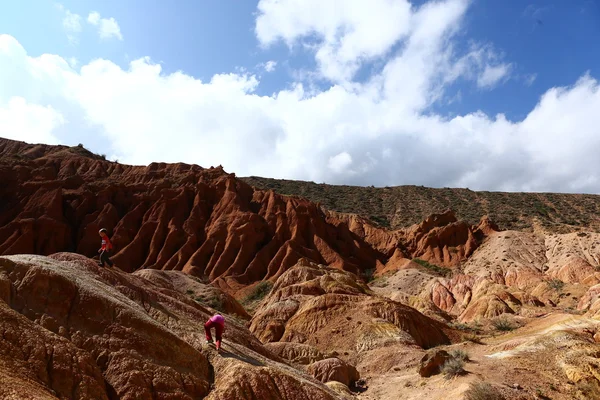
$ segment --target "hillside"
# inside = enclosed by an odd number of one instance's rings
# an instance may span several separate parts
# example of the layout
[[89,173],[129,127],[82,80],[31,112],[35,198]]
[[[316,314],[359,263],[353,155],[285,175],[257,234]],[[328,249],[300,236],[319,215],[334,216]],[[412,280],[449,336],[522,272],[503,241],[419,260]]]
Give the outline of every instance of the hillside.
[[256,189],[219,167],[206,169],[196,165],[155,163],[145,166],[133,166],[107,161],[86,151],[81,145],[72,147],[35,145],[0,138],[0,255],[29,254],[48,255],[62,251],[75,252],[90,257],[96,256],[99,245],[98,231],[102,226],[108,230],[115,248],[112,259],[122,269],[128,272],[144,269],[176,270],[207,279],[232,294],[242,296],[245,289],[262,280],[274,280],[302,258],[362,275],[368,275],[392,266],[400,260],[418,257],[447,267],[454,267],[470,256],[483,238],[488,222],[475,226],[457,220],[452,211],[433,216],[409,230],[392,232],[374,226],[360,217],[325,211],[306,198],[280,195],[274,192]]
[[377,188],[373,187],[341,186],[299,181],[272,179],[257,177],[240,178],[247,183],[261,190],[271,189],[280,194],[303,196],[314,202],[320,203],[324,208],[338,212],[358,214],[381,226],[396,229],[410,226],[419,222],[429,215],[448,209],[454,210],[458,218],[475,224],[482,215],[487,215],[503,229],[531,230],[536,222],[548,230],[556,232],[565,232],[575,230],[580,227],[590,228],[596,231],[600,229],[600,195],[541,193],[517,193],[474,191],[468,189],[430,188],[419,186],[404,186]]

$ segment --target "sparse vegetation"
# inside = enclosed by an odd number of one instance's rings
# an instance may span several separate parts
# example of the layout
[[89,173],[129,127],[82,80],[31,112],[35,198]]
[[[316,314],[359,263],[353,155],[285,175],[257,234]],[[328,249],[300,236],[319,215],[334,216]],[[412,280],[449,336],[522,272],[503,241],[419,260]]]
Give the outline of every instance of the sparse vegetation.
[[600,383],[595,379],[590,380],[583,380],[579,381],[576,385],[576,389],[581,399],[600,399]]
[[477,344],[484,344],[480,337],[475,334],[463,334],[462,337],[463,341],[468,341]]
[[362,275],[363,279],[368,283],[373,281],[375,279],[374,275],[375,271],[376,270],[371,268],[364,270],[364,271]]
[[216,310],[223,312],[225,311],[224,306],[223,300],[220,297],[216,296],[216,297],[209,298],[207,302],[208,306]]
[[385,287],[388,285],[388,281],[387,283],[388,278],[385,276],[380,276],[382,277],[377,277],[372,280],[370,286],[375,287],[381,287],[379,288]]
[[[198,296],[194,298],[195,301],[201,304],[205,305],[214,309],[221,312],[225,312],[224,302],[223,302],[222,298],[217,295],[216,296],[210,297],[209,298],[205,297]],[[188,293],[189,295],[189,290]],[[193,296],[193,291],[192,294]]]
[[444,364],[442,368],[442,372],[447,380],[459,376],[464,375],[466,372],[464,368],[465,361],[455,358],[451,358]]
[[242,304],[248,304],[261,301],[272,289],[273,285],[270,281],[262,281],[254,287],[251,293],[242,300]]
[[449,352],[450,356],[454,359],[460,360],[464,362],[468,362],[470,359],[468,354],[465,350],[461,349],[454,349]]
[[[378,188],[329,185],[306,182],[253,177],[243,178],[248,184],[261,189],[271,189],[278,193],[305,197],[320,204],[328,210],[357,214],[367,217],[378,225],[395,229],[412,225],[420,222],[431,213],[438,213],[449,208],[455,211],[457,218],[476,224],[483,215],[487,215],[502,228],[519,230],[532,228],[535,220],[554,232],[572,231],[572,228],[564,225],[584,226],[588,229],[600,230],[600,196],[544,193],[523,193],[477,192],[464,189],[441,188],[437,189],[418,186],[405,186]],[[574,202],[580,207],[572,207]]]
[[451,272],[451,270],[447,268],[441,267],[420,259],[418,258],[411,260],[438,275],[445,276],[449,275]]
[[547,284],[550,288],[559,292],[562,290],[565,284],[564,282],[558,279],[552,279],[547,282]]
[[449,325],[452,327],[452,328],[463,331],[470,331],[471,329],[471,327],[470,327],[466,324],[458,322],[454,322]]
[[495,329],[499,331],[511,331],[515,329],[516,329],[516,327],[508,318],[504,317],[500,317],[493,320],[492,324]]
[[490,384],[486,382],[481,381],[477,381],[471,383],[468,389],[464,394],[464,400],[505,400],[504,396],[494,387]]

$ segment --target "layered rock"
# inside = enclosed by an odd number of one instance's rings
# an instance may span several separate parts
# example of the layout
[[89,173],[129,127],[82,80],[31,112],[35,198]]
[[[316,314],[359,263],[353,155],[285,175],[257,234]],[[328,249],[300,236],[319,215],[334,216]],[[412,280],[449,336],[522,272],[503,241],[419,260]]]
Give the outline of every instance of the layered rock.
[[420,224],[400,231],[387,231],[358,216],[326,212],[306,199],[278,195],[271,191],[256,190],[219,167],[207,169],[194,165],[155,163],[145,166],[130,166],[104,160],[81,147],[32,145],[0,138],[0,197],[6,199],[0,207],[0,255],[27,254],[47,255],[62,251],[73,251],[90,257],[95,256],[99,245],[98,228],[107,228],[115,246],[114,261],[127,272],[143,269],[177,270],[208,279],[233,295],[250,284],[263,280],[274,280],[302,258],[359,274],[369,271],[388,271],[398,269],[414,258],[421,258],[437,265],[453,267],[468,258],[487,234],[494,231],[494,224],[485,218],[478,227],[459,221],[451,211],[433,215]]
[[443,325],[421,314],[408,306],[375,295],[351,273],[321,266],[302,259],[298,264],[289,270],[280,277],[251,320],[250,330],[263,342],[286,342],[307,344],[323,350],[349,355],[394,343],[423,347],[429,347],[448,342]]
[[60,253],[51,257],[33,256],[0,257],[0,316],[2,331],[0,338],[0,398],[97,399],[229,399],[233,398],[285,400],[310,398],[328,400],[337,398],[336,393],[303,372],[281,363],[281,359],[264,348],[237,319],[227,315],[223,354],[219,357],[213,348],[204,345],[203,323],[215,312],[191,298],[185,288],[193,286],[192,279],[178,272],[142,271],[135,274],[126,274],[116,270],[100,269],[94,262],[79,255]]
[[0,254],[34,254],[47,255],[62,251],[73,251],[91,257],[96,255],[99,244],[98,229],[104,227],[108,229],[115,248],[114,262],[128,272],[144,268],[182,271],[201,277],[205,277],[231,292],[256,281],[277,277],[303,257],[353,272],[379,268],[385,256],[348,229],[347,225],[330,221],[318,206],[304,199],[255,190],[221,168],[204,169],[194,165],[154,163],[146,167],[129,166],[103,160],[79,147],[31,145],[0,139],[0,197],[4,200],[0,206]]
[[324,383],[334,381],[342,383],[347,386],[349,386],[358,380],[361,377],[355,367],[337,358],[329,358],[314,362],[308,366],[308,370],[315,378]]

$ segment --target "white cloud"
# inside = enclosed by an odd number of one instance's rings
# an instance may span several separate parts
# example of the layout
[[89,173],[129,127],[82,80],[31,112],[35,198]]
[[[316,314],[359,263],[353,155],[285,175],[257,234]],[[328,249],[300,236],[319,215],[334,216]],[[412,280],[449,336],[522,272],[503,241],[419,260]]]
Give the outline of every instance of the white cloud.
[[292,46],[302,40],[314,46],[321,72],[325,77],[334,80],[347,80],[352,78],[363,61],[374,59],[383,55],[400,39],[407,36],[411,27],[411,4],[405,0],[396,1],[390,0],[372,0],[367,2],[360,0],[333,0],[324,2],[317,0],[261,0],[258,5],[259,14],[256,23],[256,33],[259,40],[264,46],[268,46],[280,39]]
[[100,21],[101,17],[99,13],[94,11],[94,12],[89,13],[87,20],[88,22],[89,23],[93,25],[98,25]]
[[64,11],[64,15],[62,23],[64,29],[67,34],[68,39],[71,44],[78,44],[78,34],[82,31],[82,27],[81,23],[82,19],[81,16],[68,10],[65,10],[61,4],[58,10]]
[[107,18],[102,18],[98,12],[94,11],[89,14],[87,20],[89,24],[93,25],[98,27],[98,33],[101,39],[106,39],[115,38],[119,40],[123,40],[123,37],[121,33],[120,28],[117,22],[113,17]]
[[529,74],[525,76],[525,84],[526,86],[530,86],[534,83],[537,78],[537,74],[533,73],[535,74]]
[[21,97],[13,97],[8,100],[4,107],[0,107],[0,137],[16,140],[25,141],[32,143],[40,143],[59,144],[58,140],[52,133],[58,126],[64,123],[63,116],[50,106],[45,107],[38,105],[28,103]]
[[[486,69],[506,64],[490,46],[475,45],[464,53],[456,50],[456,39],[466,7],[463,1],[446,0],[407,10],[408,27],[389,35],[388,43],[399,37],[395,44],[370,49],[361,39],[346,39],[348,31],[365,31],[354,11],[338,12],[353,24],[333,22],[313,12],[316,22],[305,16],[307,11],[297,14],[271,5],[285,20],[279,21],[260,9],[265,31],[256,30],[265,45],[281,39],[295,44],[318,32],[314,57],[319,62],[318,50],[328,39],[334,47],[332,62],[319,65],[320,70],[363,63],[366,57],[381,57],[382,67],[360,82],[352,80],[352,68],[327,89],[318,90],[299,81],[269,97],[257,95],[258,78],[246,72],[216,75],[204,82],[181,72],[165,74],[159,65],[146,58],[134,61],[125,70],[109,60],[96,59],[74,71],[64,59],[53,55],[31,57],[13,37],[0,35],[0,110],[10,116],[8,101],[22,96],[28,105],[41,107],[55,116],[36,128],[37,135],[49,135],[63,140],[73,132],[87,139],[70,140],[75,143],[99,137],[111,147],[99,149],[125,163],[146,164],[153,161],[197,163],[207,167],[220,164],[239,175],[257,175],[365,185],[421,184],[431,186],[466,186],[474,189],[523,190],[600,191],[600,159],[593,153],[600,145],[596,127],[600,125],[600,86],[596,79],[586,75],[569,87],[550,88],[522,121],[509,121],[502,115],[492,116],[476,111],[448,119],[432,112],[429,106],[456,94],[447,92],[450,83],[462,78],[475,86]],[[325,6],[324,13],[335,20],[341,18]],[[359,51],[344,53],[342,43]],[[385,7],[393,3],[381,1],[373,7]],[[299,2],[289,1],[300,12]],[[25,118],[38,118],[22,112]],[[497,82],[510,77],[505,74]]]
[[328,166],[333,172],[337,174],[341,174],[347,172],[352,163],[352,157],[346,152],[342,152],[330,158],[329,157]]
[[478,77],[477,82],[478,87],[483,88],[491,88],[495,86],[502,80],[506,78],[510,72],[511,66],[510,64],[502,64],[494,66],[487,65],[483,71]]
[[263,64],[264,70],[269,73],[274,72],[276,68],[278,62],[271,60]]

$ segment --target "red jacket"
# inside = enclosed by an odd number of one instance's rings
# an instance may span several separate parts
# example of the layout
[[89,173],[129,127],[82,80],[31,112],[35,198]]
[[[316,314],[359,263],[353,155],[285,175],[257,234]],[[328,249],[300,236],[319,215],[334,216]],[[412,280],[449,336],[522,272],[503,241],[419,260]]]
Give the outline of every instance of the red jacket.
[[107,235],[106,236],[102,238],[102,243],[101,250],[103,251],[108,250],[112,250],[113,247],[111,242]]

